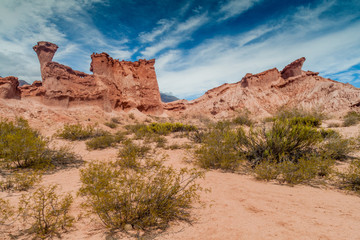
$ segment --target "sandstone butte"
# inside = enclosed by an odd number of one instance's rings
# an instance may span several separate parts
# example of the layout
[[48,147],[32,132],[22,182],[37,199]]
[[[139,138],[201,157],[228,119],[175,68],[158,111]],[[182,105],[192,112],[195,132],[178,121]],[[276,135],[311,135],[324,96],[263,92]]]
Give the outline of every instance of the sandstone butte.
[[169,103],[162,103],[154,67],[155,60],[140,60],[135,62],[115,60],[105,53],[95,53],[91,55],[92,60],[90,69],[94,74],[88,74],[74,70],[67,66],[51,61],[58,47],[52,43],[42,41],[37,43],[33,48],[37,54],[40,64],[42,81],[36,81],[32,84],[19,87],[18,79],[14,77],[0,78],[0,98],[33,98],[47,105],[68,107],[82,105],[98,105],[106,111],[137,109],[141,112],[158,116],[164,112],[169,115],[209,115],[219,118],[232,116],[245,109],[249,110],[254,116],[268,116],[283,107],[301,107],[307,109],[318,109],[327,113],[337,113],[344,112],[360,107],[360,90],[351,85],[318,76],[316,72],[302,70],[305,58],[298,59],[288,65],[281,71],[275,68],[256,74],[246,74],[238,83],[224,84],[208,91],[202,96],[192,101],[180,100]]

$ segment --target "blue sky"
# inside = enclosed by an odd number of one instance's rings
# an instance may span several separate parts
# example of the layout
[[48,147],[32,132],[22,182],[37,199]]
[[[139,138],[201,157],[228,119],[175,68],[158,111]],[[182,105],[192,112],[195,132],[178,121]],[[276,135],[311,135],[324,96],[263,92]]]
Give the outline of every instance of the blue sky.
[[57,44],[59,48],[53,60],[90,74],[90,55],[94,52],[107,52],[114,58],[134,61],[140,58],[152,59],[156,57],[156,69],[160,90],[164,92],[169,92],[181,98],[192,99],[201,95],[207,90],[225,83],[237,82],[247,73],[257,73],[275,67],[280,70],[286,65],[294,60],[303,56],[307,58],[303,69],[317,71],[323,76],[360,87],[360,0],[294,0],[290,1],[280,0],[178,0],[174,1],[166,0],[77,0],[0,0],[0,76],[14,75],[29,82],[41,79],[38,60],[31,47],[38,41],[49,41]]

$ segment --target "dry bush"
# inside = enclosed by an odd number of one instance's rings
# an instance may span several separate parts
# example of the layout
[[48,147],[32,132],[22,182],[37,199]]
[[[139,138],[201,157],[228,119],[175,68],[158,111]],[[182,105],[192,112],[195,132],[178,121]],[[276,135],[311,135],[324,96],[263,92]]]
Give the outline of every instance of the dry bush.
[[130,140],[127,140],[123,142],[123,147],[119,150],[118,155],[119,159],[117,160],[117,164],[124,167],[136,169],[140,167],[140,163],[139,158],[145,158],[146,156],[149,152],[151,148],[149,146],[145,145],[136,144]]
[[195,180],[204,174],[195,170],[182,169],[177,171],[170,167],[163,167],[160,162],[146,161],[146,165],[135,170],[128,168],[119,168],[117,164],[92,163],[86,168],[81,170],[81,178],[82,186],[78,193],[85,198],[84,205],[90,212],[96,214],[103,224],[108,228],[125,230],[125,226],[130,226],[134,229],[146,231],[154,229],[165,229],[171,221],[178,220],[190,221],[190,214],[191,204],[199,198],[197,192],[201,189],[199,185],[195,183]]
[[26,195],[22,195],[19,205],[19,212],[25,224],[30,227],[27,231],[31,234],[35,234],[39,238],[45,239],[46,238],[51,238],[55,236],[59,236],[62,231],[69,229],[72,225],[74,218],[69,214],[69,210],[73,201],[72,195],[68,194],[61,198],[56,192],[57,185],[53,185],[48,187],[39,187],[34,193]]
[[341,183],[341,188],[344,188],[349,190],[359,192],[360,194],[360,160],[353,160],[346,172],[342,173],[339,172],[338,175],[339,176],[341,180],[340,185]]
[[359,123],[360,121],[360,113],[358,113],[354,111],[351,111],[347,113],[344,117],[343,126],[346,127],[355,125]]
[[203,142],[200,148],[195,151],[198,163],[201,167],[206,168],[229,170],[231,171],[236,170],[240,163],[242,159],[242,157],[239,153],[237,133],[230,128],[230,122],[219,122],[216,124],[211,126],[209,131],[204,138]]
[[4,180],[0,182],[0,191],[25,191],[31,188],[36,184],[40,182],[42,178],[42,173],[38,171],[16,171],[18,172],[13,172],[6,176]]
[[97,126],[87,125],[89,126],[84,126],[80,124],[67,124],[62,127],[64,128],[58,130],[56,135],[61,138],[73,141],[78,140],[85,140],[87,139],[102,136],[107,135],[110,133],[95,127]]

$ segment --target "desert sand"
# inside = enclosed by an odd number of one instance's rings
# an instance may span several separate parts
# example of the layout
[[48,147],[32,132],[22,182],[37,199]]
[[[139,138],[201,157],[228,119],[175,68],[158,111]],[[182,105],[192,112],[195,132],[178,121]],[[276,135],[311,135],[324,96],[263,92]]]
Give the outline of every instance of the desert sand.
[[[360,239],[360,196],[327,186],[321,185],[317,186],[299,185],[293,187],[272,182],[257,181],[253,176],[212,170],[206,172],[205,179],[199,181],[202,187],[212,190],[209,192],[200,192],[201,199],[205,206],[195,205],[192,211],[193,220],[192,224],[181,222],[173,222],[169,228],[164,232],[148,237],[148,239],[272,239]],[[63,109],[49,108],[33,101],[1,100],[1,116],[11,119],[17,116],[22,116],[29,120],[31,126],[37,129],[44,135],[50,137],[65,123],[99,123],[99,127],[107,119],[116,116],[121,118],[123,124],[139,122],[152,118],[139,112],[133,112],[135,119],[129,118],[128,113],[116,112],[104,112],[95,107]],[[79,214],[84,211],[80,208],[81,197],[77,197],[76,193],[80,186],[79,170],[87,164],[77,168],[69,168],[44,175],[41,185],[58,184],[61,192],[71,192],[75,199],[71,212],[77,219],[72,230],[62,234],[62,239],[132,239],[123,233],[111,233],[97,221],[91,221],[89,217]],[[87,162],[115,160],[118,150],[114,148],[102,150],[88,151],[83,141],[70,142],[54,138],[51,143],[55,145],[68,145]],[[190,150],[182,149],[171,150],[157,149],[152,157],[159,158],[164,155],[168,155],[165,164],[176,168],[187,167],[191,168],[196,166],[192,162],[193,158]],[[23,192],[0,192],[0,197],[10,200],[12,204],[16,204]],[[359,130],[358,126],[347,128],[338,128],[346,137],[357,136]],[[171,134],[168,138],[169,143],[192,143],[186,138],[178,138]],[[10,231],[15,233],[23,227],[18,224]],[[18,236],[18,239],[29,239],[28,235]],[[1,239],[11,239],[4,232]]]

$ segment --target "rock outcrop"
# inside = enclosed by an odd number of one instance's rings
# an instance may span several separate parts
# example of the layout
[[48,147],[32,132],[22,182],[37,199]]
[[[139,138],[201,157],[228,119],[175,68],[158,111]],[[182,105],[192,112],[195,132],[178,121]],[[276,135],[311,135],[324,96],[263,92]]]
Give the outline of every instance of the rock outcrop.
[[77,71],[67,66],[52,61],[53,56],[58,48],[55,44],[47,42],[39,42],[33,48],[38,56],[40,64],[42,79],[42,84],[37,83],[30,86],[22,87],[21,89],[23,97],[27,97],[40,96],[43,103],[50,105],[56,105],[66,107],[84,104],[89,104],[98,105],[107,111],[114,109],[128,110],[135,108],[142,112],[157,114],[161,113],[163,110],[159,89],[154,68],[155,60],[141,60],[134,62],[114,60],[107,53],[93,54],[92,57],[91,70],[94,74],[87,74],[83,72]]
[[19,84],[18,78],[11,76],[8,77],[0,78],[0,98],[5,99],[15,98],[16,99],[20,99],[20,94],[21,94],[18,88]]
[[301,58],[288,65],[280,72],[275,68],[263,72],[258,74],[246,74],[240,82],[229,84],[224,84],[208,91],[202,96],[197,99],[191,101],[181,100],[165,104],[164,107],[170,114],[174,113],[190,115],[209,115],[220,118],[234,116],[240,111],[247,109],[256,117],[263,116],[268,116],[276,112],[279,108],[286,107],[298,107],[308,109],[318,109],[327,113],[337,113],[346,112],[356,107],[360,107],[360,89],[356,88],[351,85],[338,82],[318,76],[318,73],[309,71],[302,71],[302,66],[306,58]]

